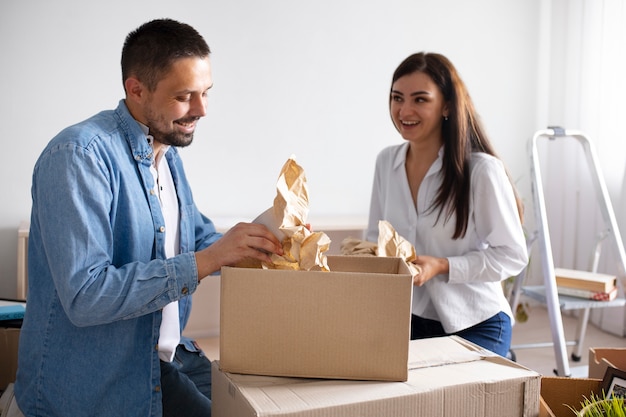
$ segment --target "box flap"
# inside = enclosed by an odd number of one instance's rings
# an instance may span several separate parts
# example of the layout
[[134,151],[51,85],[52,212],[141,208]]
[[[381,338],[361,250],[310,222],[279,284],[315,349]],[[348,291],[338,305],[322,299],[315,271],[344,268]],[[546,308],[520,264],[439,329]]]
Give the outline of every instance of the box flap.
[[541,397],[543,401],[540,417],[571,417],[575,414],[566,406],[568,405],[578,410],[585,396],[589,397],[592,393],[599,394],[601,387],[601,380],[563,377],[541,377]]
[[374,273],[389,274],[411,275],[410,271],[406,263],[403,259],[394,257],[358,256],[359,255],[351,256],[347,255],[337,256],[329,255],[327,258],[328,266],[331,271],[342,272]]
[[608,367],[612,367],[626,371],[626,348],[589,348],[589,378],[603,379],[606,371]]
[[[483,359],[485,352],[476,350],[467,346],[462,343],[462,339],[453,336],[451,337],[440,337],[436,338],[422,339],[411,341],[409,349],[409,369],[414,369],[458,363],[477,361]],[[488,356],[492,356],[496,354],[488,354]]]

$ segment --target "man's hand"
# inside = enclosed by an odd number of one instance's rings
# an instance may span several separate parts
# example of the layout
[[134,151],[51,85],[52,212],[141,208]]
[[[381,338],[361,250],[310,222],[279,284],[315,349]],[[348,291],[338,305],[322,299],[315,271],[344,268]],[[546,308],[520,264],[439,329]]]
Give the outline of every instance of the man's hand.
[[231,266],[248,263],[251,261],[271,263],[270,254],[274,253],[279,255],[283,254],[281,242],[263,225],[251,223],[238,223],[209,247],[195,253],[199,280],[221,269],[222,266]]

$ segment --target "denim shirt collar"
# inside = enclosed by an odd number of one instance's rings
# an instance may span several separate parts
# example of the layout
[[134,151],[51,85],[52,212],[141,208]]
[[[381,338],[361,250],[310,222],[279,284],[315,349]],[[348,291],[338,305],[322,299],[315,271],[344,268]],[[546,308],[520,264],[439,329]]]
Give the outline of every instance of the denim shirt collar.
[[125,103],[125,99],[121,99],[115,111],[120,120],[127,140],[130,146],[133,157],[136,161],[149,166],[152,164],[153,158],[153,150],[148,142],[140,124],[130,113]]

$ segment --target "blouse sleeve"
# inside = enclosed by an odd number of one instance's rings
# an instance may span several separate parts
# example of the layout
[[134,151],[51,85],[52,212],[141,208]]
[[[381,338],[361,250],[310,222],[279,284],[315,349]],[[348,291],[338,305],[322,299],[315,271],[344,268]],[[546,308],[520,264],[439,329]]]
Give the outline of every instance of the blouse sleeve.
[[463,255],[448,258],[450,264],[449,283],[476,282],[497,282],[516,275],[524,268],[528,261],[527,247],[524,232],[520,218],[512,185],[501,161],[494,158],[479,158],[473,168],[471,181],[472,191],[471,201],[472,207],[469,228],[474,227],[477,240],[476,248]]

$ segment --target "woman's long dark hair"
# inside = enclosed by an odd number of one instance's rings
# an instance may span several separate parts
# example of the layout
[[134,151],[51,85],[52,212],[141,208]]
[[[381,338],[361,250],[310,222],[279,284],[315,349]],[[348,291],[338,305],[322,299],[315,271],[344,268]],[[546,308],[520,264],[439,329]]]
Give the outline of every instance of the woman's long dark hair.
[[[444,221],[448,221],[455,213],[456,223],[453,239],[463,237],[467,230],[469,217],[470,195],[470,170],[469,163],[472,152],[482,152],[498,157],[480,121],[466,87],[452,63],[442,54],[420,52],[409,56],[400,64],[393,74],[392,85],[401,77],[418,72],[428,75],[439,88],[448,107],[448,117],[442,124],[442,136],[444,147],[443,170],[443,178],[431,210],[439,209],[439,218],[444,213]],[[513,183],[512,183],[520,218],[523,222],[523,206]]]

